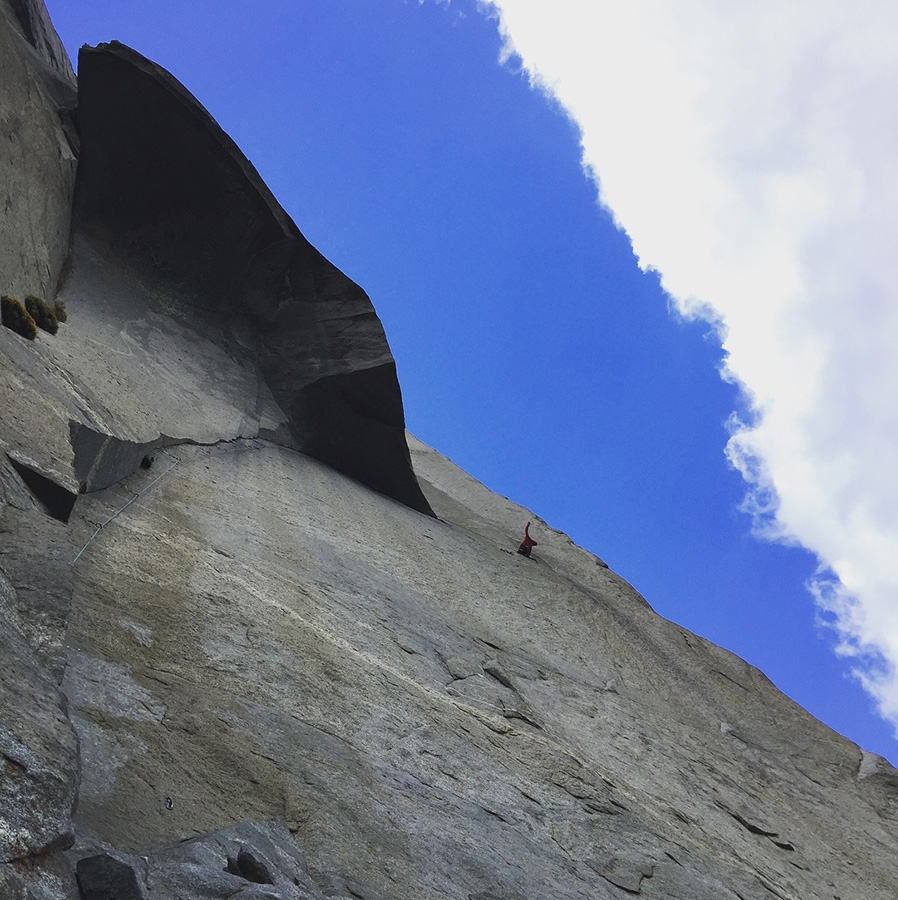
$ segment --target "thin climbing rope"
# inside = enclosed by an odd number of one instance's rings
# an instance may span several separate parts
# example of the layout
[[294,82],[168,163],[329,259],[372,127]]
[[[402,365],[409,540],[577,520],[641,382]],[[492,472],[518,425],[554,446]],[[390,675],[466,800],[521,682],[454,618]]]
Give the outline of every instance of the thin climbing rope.
[[170,457],[175,460],[169,467],[130,499],[119,509],[105,521],[97,527],[95,531],[72,561],[72,566],[76,563],[100,531],[155,484],[171,471],[180,460],[178,457]]

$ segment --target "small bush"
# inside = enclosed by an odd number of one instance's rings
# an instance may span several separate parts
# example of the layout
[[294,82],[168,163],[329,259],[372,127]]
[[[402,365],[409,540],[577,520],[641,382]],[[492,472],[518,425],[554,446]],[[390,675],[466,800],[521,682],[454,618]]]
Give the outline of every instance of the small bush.
[[30,295],[25,298],[25,306],[28,312],[33,318],[38,327],[46,331],[51,334],[56,334],[58,330],[58,319],[53,309],[42,299],[34,295]]
[[54,304],[53,310],[59,323],[63,323],[67,321],[67,312],[64,302],[57,300]]
[[26,310],[19,301],[4,294],[0,299],[0,317],[3,325],[9,328],[27,339],[34,340],[37,334],[37,328],[35,320]]

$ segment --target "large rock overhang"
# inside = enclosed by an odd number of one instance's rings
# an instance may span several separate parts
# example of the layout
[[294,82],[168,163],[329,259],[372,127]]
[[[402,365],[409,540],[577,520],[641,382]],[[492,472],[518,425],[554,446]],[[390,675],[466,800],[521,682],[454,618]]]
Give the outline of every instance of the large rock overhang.
[[433,515],[411,469],[400,389],[394,361],[381,324],[366,293],[313,248],[279,204],[244,154],[194,97],[167,71],[124,45],[114,42],[80,50],[78,75],[81,152],[75,190],[73,225],[76,253],[81,235],[100,251],[172,290],[201,318],[213,319],[219,327],[253,335],[260,365],[275,398],[289,416],[297,447],[366,485],[417,510]]

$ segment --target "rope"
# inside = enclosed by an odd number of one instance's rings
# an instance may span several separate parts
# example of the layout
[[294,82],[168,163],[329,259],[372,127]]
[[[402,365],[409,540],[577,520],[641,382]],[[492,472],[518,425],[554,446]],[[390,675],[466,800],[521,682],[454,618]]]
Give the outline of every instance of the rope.
[[175,460],[169,467],[130,499],[120,508],[105,521],[98,526],[86,543],[72,561],[72,566],[78,561],[87,548],[104,527],[114,520],[114,519],[168,473],[181,460],[177,457],[171,457]]

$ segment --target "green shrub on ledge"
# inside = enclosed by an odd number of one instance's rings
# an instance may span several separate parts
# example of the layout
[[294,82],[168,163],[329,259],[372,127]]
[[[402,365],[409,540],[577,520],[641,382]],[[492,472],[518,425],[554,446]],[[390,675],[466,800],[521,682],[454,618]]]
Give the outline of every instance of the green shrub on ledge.
[[59,323],[63,323],[67,321],[67,313],[64,301],[55,300],[53,310]]
[[19,301],[4,294],[0,299],[0,317],[2,324],[27,339],[34,340],[37,334],[37,326],[35,320]]
[[56,334],[58,330],[58,320],[54,311],[43,299],[33,295],[30,295],[25,298],[25,306],[27,311],[33,318],[37,326],[51,334]]

